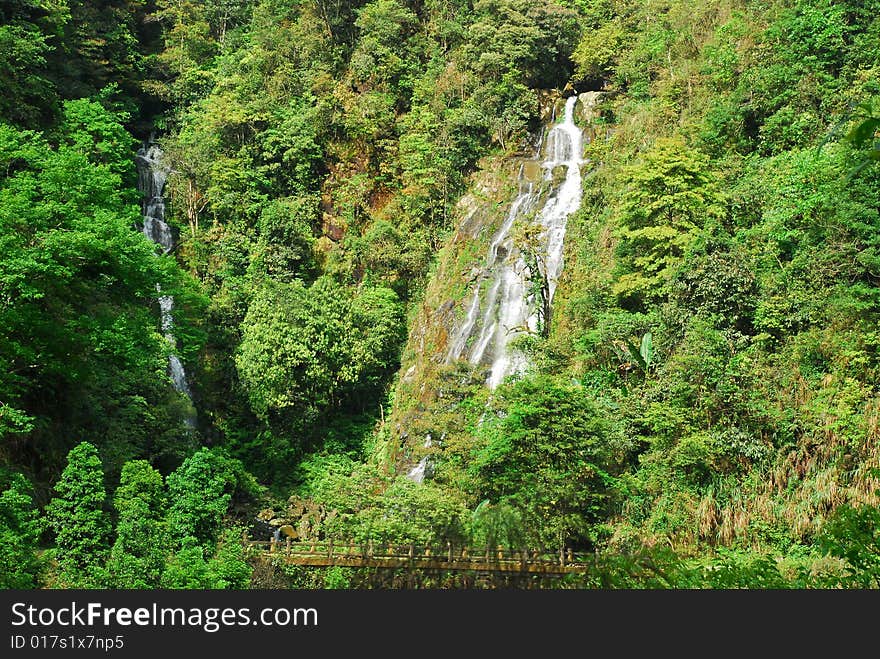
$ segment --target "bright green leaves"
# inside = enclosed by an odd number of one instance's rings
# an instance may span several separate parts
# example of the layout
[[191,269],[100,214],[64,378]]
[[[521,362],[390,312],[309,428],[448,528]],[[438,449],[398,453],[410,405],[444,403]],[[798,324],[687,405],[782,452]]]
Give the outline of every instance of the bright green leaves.
[[874,505],[864,504],[857,506],[845,505],[836,510],[820,535],[819,542],[822,548],[832,556],[845,560],[847,565],[846,572],[842,575],[828,574],[826,586],[833,587],[877,588],[880,584],[880,508]]
[[39,535],[43,527],[32,499],[30,485],[23,476],[16,474],[0,493],[0,589],[30,589],[38,587],[43,565],[36,555]]
[[264,417],[288,410],[310,417],[339,403],[394,366],[396,349],[402,339],[402,314],[396,295],[388,289],[365,289],[356,297],[324,278],[307,288],[297,280],[289,284],[267,282],[254,299],[243,324],[243,339],[236,358],[238,371],[255,412]]
[[521,81],[531,87],[561,87],[567,79],[570,69],[568,58],[577,43],[579,28],[576,13],[553,2],[536,4],[520,0],[481,0],[473,5],[476,19],[468,31],[466,54],[468,64],[483,77],[498,79],[511,69],[522,73]]
[[411,87],[412,81],[404,79],[410,77],[415,69],[415,62],[410,58],[415,48],[409,40],[417,24],[417,17],[411,10],[395,0],[376,0],[356,10],[358,17],[355,24],[359,30],[359,38],[358,43],[352,55],[350,64],[353,80],[359,86],[373,88],[381,88],[388,91],[399,86]]
[[68,455],[68,463],[55,486],[56,495],[51,501],[47,509],[48,520],[53,531],[56,545],[55,558],[58,565],[58,584],[65,587],[97,587],[102,585],[104,577],[103,563],[107,553],[110,525],[104,506],[106,495],[102,464],[96,448],[88,442],[83,442],[72,449]]
[[221,455],[206,449],[202,449],[190,457],[168,477],[168,489],[171,502],[168,519],[172,542],[177,546],[187,537],[195,538],[200,545],[210,547],[215,543],[221,528],[220,523],[228,508],[236,482],[236,475],[233,463]]
[[610,74],[626,42],[627,33],[618,20],[610,20],[595,28],[584,30],[581,39],[571,57],[576,65],[576,72],[578,77],[591,82],[600,81]]
[[117,588],[133,588],[138,589],[158,587],[169,545],[169,537],[165,519],[166,497],[163,477],[144,460],[136,460],[124,464],[119,483],[114,495],[114,505],[117,512],[116,537],[108,562],[108,572],[111,583]]
[[522,513],[525,534],[530,541],[545,546],[557,547],[566,542],[589,542],[595,539],[591,527],[605,512],[613,479],[607,472],[607,423],[587,392],[579,386],[564,384],[550,377],[543,376],[525,379],[499,389],[478,432],[480,441],[473,468],[481,495],[495,502],[507,502]]
[[132,140],[119,121],[124,118],[89,100],[68,101],[56,135],[61,145],[54,147],[38,134],[0,125],[0,158],[6,175],[0,181],[0,359],[9,366],[0,375],[0,400],[11,409],[0,421],[2,433],[28,433],[29,441],[19,447],[34,456],[15,455],[13,459],[34,460],[35,469],[52,470],[73,443],[92,437],[115,471],[126,461],[175,427],[182,433],[165,369],[168,346],[159,331],[155,286],[157,282],[179,302],[175,318],[188,354],[199,347],[187,311],[199,301],[172,258],[156,258],[152,244],[134,229],[139,215],[137,193],[125,185],[123,177],[133,179]]
[[46,61],[46,54],[51,48],[48,42],[48,35],[42,33],[37,25],[25,23],[0,25],[0,86],[5,91],[0,97],[0,117],[21,124],[34,124],[42,113],[43,107],[50,99],[53,91],[51,82],[47,78],[43,69]]
[[[255,494],[258,488],[238,462],[206,448],[192,455],[167,478],[167,490],[161,474],[142,459],[125,463],[113,501],[118,516],[112,549],[108,550],[110,531],[109,517],[104,511],[105,494],[101,461],[95,448],[85,441],[68,454],[68,464],[55,486],[56,495],[47,508],[47,518],[55,539],[53,585],[64,587],[109,587],[134,589],[167,588],[246,588],[250,577],[250,568],[244,560],[240,528],[224,528],[223,521],[234,495],[242,498]],[[33,587],[39,565],[35,553],[38,528],[36,514],[30,511],[22,478],[0,495],[0,537],[7,541],[0,552],[0,563],[17,557],[18,567],[4,572],[12,587]]]
[[252,569],[245,559],[243,546],[236,529],[229,529],[224,532],[215,555],[206,554],[203,548],[190,537],[185,539],[182,547],[169,558],[161,582],[162,588],[175,589],[242,589],[248,587]]
[[238,461],[227,457],[221,452],[203,448],[191,456],[167,478],[169,505],[167,520],[169,546],[175,550],[167,559],[161,582],[162,588],[243,588],[248,585],[251,569],[244,560],[240,529],[226,527],[223,522],[233,497],[243,498],[254,495],[258,489],[253,480]]
[[661,299],[668,294],[668,285],[685,255],[704,227],[718,223],[725,215],[724,199],[713,176],[709,171],[707,158],[698,152],[690,150],[679,140],[659,139],[638,163],[625,169],[626,187],[619,207],[621,228],[618,252],[620,259],[620,274],[612,290],[623,299],[631,298],[641,303]]
[[[78,99],[64,103],[63,119],[60,129],[63,142],[71,146],[76,152],[84,155],[94,164],[106,166],[109,171],[120,176],[125,183],[131,183],[134,172],[134,163],[132,157],[135,141],[122,124],[130,119],[127,113],[111,113],[94,100]],[[111,90],[106,90],[102,97],[106,98]]]
[[315,239],[313,226],[320,215],[319,206],[320,201],[317,195],[277,199],[263,206],[256,224],[257,240],[251,252],[250,272],[257,278],[264,274],[277,281],[286,281],[309,278],[314,274],[315,268],[314,257]]
[[437,546],[449,541],[462,545],[468,535],[468,512],[461,494],[430,482],[417,484],[401,476],[395,478],[382,473],[372,464],[360,464],[343,471],[339,469],[329,470],[314,481],[313,497],[325,508],[336,512],[323,518],[319,531],[327,537],[352,538],[359,542],[374,541],[379,547],[384,543],[416,543],[423,546]]

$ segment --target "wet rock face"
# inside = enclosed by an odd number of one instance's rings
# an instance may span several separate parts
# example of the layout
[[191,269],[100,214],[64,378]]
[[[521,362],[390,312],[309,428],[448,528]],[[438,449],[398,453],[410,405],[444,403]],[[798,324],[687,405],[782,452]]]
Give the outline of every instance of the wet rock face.
[[[491,366],[486,385],[493,390],[506,376],[523,371],[527,364],[526,357],[510,346],[512,337],[539,333],[541,313],[546,316],[562,266],[562,249],[567,218],[579,207],[581,194],[582,132],[573,119],[578,97],[571,96],[565,100],[559,120],[554,119],[541,145],[531,159],[530,174],[537,168],[541,172],[540,185],[536,185],[526,177],[526,162],[521,163],[518,174],[517,196],[510,205],[507,216],[491,240],[482,270],[485,282],[477,281],[470,285],[470,295],[464,299],[464,315],[452,329],[445,362],[450,365],[459,360],[466,360],[472,367]],[[538,231],[530,246],[544,271],[531,272],[516,238],[518,229],[529,225]],[[545,282],[545,299],[541,308],[530,283],[539,275]]]
[[515,349],[507,350],[507,345],[516,335],[539,331],[538,314],[550,315],[524,280],[528,273],[517,238],[520,227],[534,225],[538,234],[530,248],[540,251],[549,308],[562,267],[563,240],[567,218],[579,207],[581,193],[580,165],[584,163],[584,145],[591,135],[588,121],[599,113],[596,104],[603,94],[592,91],[564,98],[558,93],[547,92],[540,97],[544,129],[535,135],[533,152],[503,159],[486,159],[474,176],[469,191],[456,206],[457,227],[452,239],[442,250],[436,272],[428,286],[421,307],[411,325],[392,415],[392,432],[395,470],[402,475],[410,473],[413,480],[428,479],[432,463],[424,459],[427,451],[418,446],[415,437],[405,438],[405,429],[433,427],[435,413],[443,407],[443,383],[452,380],[494,387],[507,375],[528,366]]

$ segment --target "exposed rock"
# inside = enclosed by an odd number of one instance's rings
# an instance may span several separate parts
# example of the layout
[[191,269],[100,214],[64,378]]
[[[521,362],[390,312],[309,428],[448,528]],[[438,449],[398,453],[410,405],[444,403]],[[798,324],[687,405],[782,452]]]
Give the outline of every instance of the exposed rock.
[[401,377],[401,380],[406,383],[411,382],[416,372],[416,364],[412,364]]
[[588,125],[601,115],[597,107],[605,93],[600,91],[589,91],[578,94],[578,100],[575,109],[575,115],[579,124],[583,126]]
[[339,242],[344,237],[346,228],[344,224],[338,222],[337,218],[334,216],[326,213],[323,215],[322,228],[322,233],[335,242]]

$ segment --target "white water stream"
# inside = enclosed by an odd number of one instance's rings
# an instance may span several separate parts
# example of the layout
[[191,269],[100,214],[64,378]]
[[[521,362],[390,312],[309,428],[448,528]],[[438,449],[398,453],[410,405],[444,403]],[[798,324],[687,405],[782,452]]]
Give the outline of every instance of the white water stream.
[[[143,196],[142,208],[143,232],[149,239],[162,247],[164,253],[168,254],[174,247],[173,231],[165,221],[165,203],[163,194],[168,172],[167,168],[161,162],[162,152],[158,145],[148,141],[137,151],[136,160],[138,175],[138,189]],[[176,348],[176,340],[173,333],[173,316],[174,300],[170,295],[163,295],[158,283],[157,288],[161,319],[161,328],[166,340]],[[169,357],[169,374],[176,390],[191,398],[191,394],[183,366],[178,356],[172,353]]]
[[[563,249],[567,218],[580,207],[581,197],[582,131],[574,122],[574,111],[578,96],[572,96],[567,99],[562,121],[552,126],[543,144],[538,147],[535,159],[540,159],[545,184],[537,187],[524,179],[521,167],[518,196],[513,200],[504,222],[490,242],[484,266],[474,285],[464,319],[454,328],[446,363],[465,358],[473,366],[482,365],[491,367],[486,383],[493,390],[508,376],[523,371],[527,365],[526,357],[509,346],[515,337],[539,331],[539,303],[529,291],[528,281],[532,275],[514,242],[514,234],[518,226],[517,220],[524,222],[532,215],[541,228],[538,248],[551,304],[563,265]],[[564,178],[559,178],[559,166],[565,167]]]

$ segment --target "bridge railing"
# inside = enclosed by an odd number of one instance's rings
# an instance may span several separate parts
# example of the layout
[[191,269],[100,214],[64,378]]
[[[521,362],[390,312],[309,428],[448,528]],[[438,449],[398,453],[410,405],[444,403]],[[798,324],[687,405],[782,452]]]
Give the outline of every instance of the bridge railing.
[[576,552],[569,548],[561,548],[557,550],[539,549],[514,549],[502,547],[474,547],[455,545],[448,543],[444,546],[422,546],[414,544],[385,543],[376,541],[358,542],[347,540],[294,541],[289,538],[278,540],[271,538],[265,541],[250,540],[248,544],[253,550],[295,557],[315,557],[363,559],[392,559],[416,561],[448,562],[553,564],[560,565],[582,564],[595,561],[595,554]]

